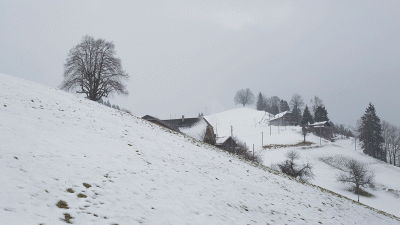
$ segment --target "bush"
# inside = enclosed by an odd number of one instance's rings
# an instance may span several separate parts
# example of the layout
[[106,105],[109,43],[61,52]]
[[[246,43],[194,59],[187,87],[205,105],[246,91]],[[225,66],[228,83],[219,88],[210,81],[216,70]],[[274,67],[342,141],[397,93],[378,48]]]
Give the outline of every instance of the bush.
[[312,166],[310,163],[304,164],[301,166],[297,165],[294,161],[295,160],[300,159],[300,155],[295,151],[290,151],[285,155],[288,159],[278,165],[279,169],[284,173],[298,179],[306,181],[313,178],[315,176],[312,172]]
[[258,163],[262,163],[262,161],[261,157],[257,154],[255,154],[251,151],[249,151],[248,147],[243,143],[237,140],[235,140],[237,147],[235,148],[236,152],[236,154],[241,156],[248,160]]

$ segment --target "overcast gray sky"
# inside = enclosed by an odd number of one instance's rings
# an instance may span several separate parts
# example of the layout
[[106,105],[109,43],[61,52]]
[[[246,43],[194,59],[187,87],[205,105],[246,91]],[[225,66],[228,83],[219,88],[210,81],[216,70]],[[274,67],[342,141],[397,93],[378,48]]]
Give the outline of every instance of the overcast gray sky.
[[354,125],[364,112],[369,102],[373,103],[381,119],[400,125],[400,1],[266,1],[89,1],[14,1],[2,0],[0,4],[0,72],[20,77],[57,88],[63,80],[63,66],[70,50],[87,35],[113,42],[116,47],[116,56],[122,60],[122,67],[131,76],[127,84],[129,96],[114,95],[109,101],[129,110],[135,115],[142,116],[148,114],[164,119],[177,116],[195,117],[201,112],[209,114],[237,107],[233,101],[235,92],[243,88],[250,88],[256,96],[261,91],[267,98],[275,95],[289,102],[293,93],[301,94],[307,104],[315,94],[322,99],[333,122]]

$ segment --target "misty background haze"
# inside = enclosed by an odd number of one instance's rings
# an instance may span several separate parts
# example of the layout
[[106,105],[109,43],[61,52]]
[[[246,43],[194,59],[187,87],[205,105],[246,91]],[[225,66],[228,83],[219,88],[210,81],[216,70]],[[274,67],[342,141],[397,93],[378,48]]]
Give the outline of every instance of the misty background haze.
[[400,81],[400,1],[178,1],[0,1],[0,72],[23,78],[57,88],[63,80],[64,64],[70,50],[82,41],[85,35],[115,43],[116,56],[122,60],[122,67],[131,77],[126,83],[129,93],[128,97],[115,95],[108,100],[112,103],[127,109],[137,116],[151,115],[164,119],[179,117],[196,117],[200,112],[206,115],[241,106],[234,104],[233,98],[238,90],[250,88],[256,97],[260,91],[266,97],[277,96],[289,102],[293,94],[298,93],[304,98],[304,102],[310,106],[310,99],[316,95],[322,99],[332,122],[353,125],[363,114],[369,102],[373,103],[381,119],[399,125],[400,105],[399,95]]

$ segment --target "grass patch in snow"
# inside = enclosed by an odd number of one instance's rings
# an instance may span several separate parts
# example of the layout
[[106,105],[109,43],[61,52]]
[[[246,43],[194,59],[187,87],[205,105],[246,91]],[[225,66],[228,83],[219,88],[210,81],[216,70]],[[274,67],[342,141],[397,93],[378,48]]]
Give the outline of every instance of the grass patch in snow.
[[69,209],[68,205],[65,201],[61,200],[59,200],[59,202],[55,205],[59,208]]
[[341,156],[328,156],[326,157],[320,157],[319,160],[333,167],[342,171],[345,171],[346,165],[346,164],[350,159],[349,157]]
[[316,145],[312,146],[309,146],[301,147],[301,149],[312,149],[321,148],[324,146],[320,145]]
[[73,217],[68,213],[64,213],[64,218],[61,218],[61,220],[69,224],[73,224],[72,223],[70,220],[74,218],[75,217]]
[[[374,195],[366,191],[361,188],[359,188],[359,194],[360,196],[369,197],[374,197]],[[357,191],[356,187],[351,187],[347,189],[349,191],[355,194],[357,194]]]
[[70,193],[74,193],[75,192],[72,188],[69,188],[65,190]]
[[271,149],[284,148],[297,147],[310,146],[314,143],[310,142],[300,142],[296,144],[275,144],[265,145],[264,144],[263,149]]
[[79,198],[87,198],[87,195],[83,194],[84,193],[80,193],[76,196]]
[[91,186],[91,185],[87,183],[83,183],[83,186],[87,187],[85,188],[90,188]]
[[389,191],[387,192],[393,195],[398,198],[400,198],[400,191],[398,190],[390,189],[386,190]]

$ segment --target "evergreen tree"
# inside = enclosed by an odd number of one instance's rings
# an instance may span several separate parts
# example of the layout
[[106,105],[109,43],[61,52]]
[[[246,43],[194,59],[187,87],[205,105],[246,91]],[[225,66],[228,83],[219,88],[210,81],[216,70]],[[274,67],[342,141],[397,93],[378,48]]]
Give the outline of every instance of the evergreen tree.
[[271,112],[271,108],[269,104],[266,104],[265,109],[265,111],[272,114]]
[[256,109],[260,111],[266,110],[265,109],[265,102],[264,98],[261,93],[261,91],[258,96],[258,99],[256,105]]
[[297,125],[299,125],[302,117],[302,114],[300,109],[296,107],[295,106],[292,110],[292,113],[295,117]]
[[280,101],[279,97],[275,96],[270,97],[272,98],[265,98],[265,111],[274,115],[278,114],[280,111],[279,109]]
[[362,149],[364,153],[368,155],[386,162],[386,155],[382,149],[382,145],[384,141],[382,134],[382,129],[379,117],[376,114],[374,106],[370,102],[364,114],[361,118],[357,130],[359,134],[358,139],[360,140]]
[[327,111],[324,106],[318,106],[315,112],[314,119],[315,122],[318,122],[329,121],[328,115]]
[[275,104],[273,104],[270,109],[270,112],[268,112],[274,115],[278,114],[279,113],[279,109],[277,105]]
[[280,101],[280,107],[279,105],[280,111],[280,112],[284,112],[290,110],[289,106],[287,101],[283,100]]
[[303,127],[313,123],[313,119],[311,114],[309,110],[307,104],[304,110],[302,119],[300,123],[301,126]]

